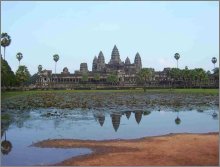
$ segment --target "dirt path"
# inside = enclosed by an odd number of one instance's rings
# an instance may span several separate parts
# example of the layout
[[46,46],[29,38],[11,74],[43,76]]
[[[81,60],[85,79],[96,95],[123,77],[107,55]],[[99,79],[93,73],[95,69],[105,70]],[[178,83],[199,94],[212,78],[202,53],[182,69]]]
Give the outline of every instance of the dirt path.
[[44,147],[81,148],[83,147],[92,149],[94,152],[91,154],[68,159],[56,165],[87,166],[129,166],[174,166],[193,165],[203,166],[217,166],[219,163],[219,133],[210,133],[206,134],[172,134],[163,136],[155,137],[148,137],[139,139],[129,140],[115,140],[103,141],[81,140],[49,140],[40,142],[35,144],[35,146]]

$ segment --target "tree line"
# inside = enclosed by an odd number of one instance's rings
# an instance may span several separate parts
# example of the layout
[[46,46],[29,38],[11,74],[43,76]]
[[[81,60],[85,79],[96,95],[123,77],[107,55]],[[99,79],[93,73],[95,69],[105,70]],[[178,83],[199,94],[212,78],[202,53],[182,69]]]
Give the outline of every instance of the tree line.
[[184,88],[200,87],[200,88],[205,85],[209,87],[211,83],[210,79],[212,78],[215,83],[219,81],[219,68],[214,68],[212,74],[210,71],[206,71],[202,68],[188,69],[188,67],[185,67],[185,69],[173,68],[171,68],[165,72],[166,77],[165,80],[160,80],[161,78],[156,76],[154,69],[150,68],[144,68],[138,73],[137,78],[137,84],[141,85],[145,87],[149,86],[153,84],[158,83],[169,85],[170,87],[181,86],[186,87]]

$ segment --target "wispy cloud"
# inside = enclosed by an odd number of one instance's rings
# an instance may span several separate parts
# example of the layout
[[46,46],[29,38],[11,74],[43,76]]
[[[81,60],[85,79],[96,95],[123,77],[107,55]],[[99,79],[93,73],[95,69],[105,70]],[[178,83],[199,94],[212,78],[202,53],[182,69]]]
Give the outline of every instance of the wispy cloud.
[[102,23],[98,24],[96,27],[95,26],[93,30],[96,31],[118,31],[120,29],[119,25],[115,24],[107,23]]

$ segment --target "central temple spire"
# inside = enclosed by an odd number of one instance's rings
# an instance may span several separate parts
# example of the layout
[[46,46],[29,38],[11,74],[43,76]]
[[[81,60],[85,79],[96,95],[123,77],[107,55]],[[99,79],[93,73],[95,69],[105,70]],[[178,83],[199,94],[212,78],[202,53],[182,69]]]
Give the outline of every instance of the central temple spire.
[[121,63],[120,56],[118,49],[116,45],[114,45],[114,47],[112,51],[110,63],[109,61],[109,64],[120,64]]

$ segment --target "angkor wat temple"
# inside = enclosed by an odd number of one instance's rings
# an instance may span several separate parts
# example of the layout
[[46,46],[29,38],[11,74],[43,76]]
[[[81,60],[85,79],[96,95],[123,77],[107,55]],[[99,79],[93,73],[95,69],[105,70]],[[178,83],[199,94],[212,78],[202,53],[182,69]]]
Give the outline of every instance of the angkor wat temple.
[[[52,70],[44,70],[38,73],[38,78],[36,81],[35,88],[44,88],[73,89],[77,88],[86,87],[91,88],[99,86],[100,87],[104,86],[129,87],[135,87],[139,86],[137,80],[137,76],[138,72],[142,69],[142,63],[140,54],[137,52],[134,59],[134,61],[132,64],[128,56],[125,61],[121,60],[118,48],[115,45],[112,51],[110,61],[106,64],[104,54],[100,50],[98,57],[94,57],[92,65],[92,71],[88,71],[88,66],[85,62],[80,64],[80,69],[75,71],[74,73],[70,73],[67,67],[63,68],[63,72],[56,74],[52,73]],[[172,79],[169,75],[171,68],[166,68],[162,71],[155,71],[151,67],[150,69],[155,73],[149,85],[146,86],[153,87],[184,87],[184,81],[182,80],[175,82],[175,85],[170,85]],[[218,87],[218,81],[212,75],[209,79],[209,87]],[[111,77],[115,77],[117,81],[113,82],[109,81]],[[200,87],[202,86],[196,83],[192,87]],[[207,87],[207,84],[203,86],[203,87]]]
[[[118,84],[135,84],[136,76],[136,75],[142,68],[142,64],[140,54],[137,52],[134,59],[134,61],[132,64],[128,56],[124,62],[120,59],[120,55],[118,49],[115,45],[112,51],[110,60],[107,64],[105,61],[105,58],[102,52],[103,51],[100,51],[98,57],[95,56],[93,60],[92,67],[92,71],[90,71],[89,72],[87,63],[81,63],[80,66],[80,70],[75,71],[75,73],[71,74],[66,66],[60,74],[54,74],[53,75],[52,70],[44,70],[39,73],[39,77],[36,84],[38,85],[62,87],[70,87],[70,85],[74,85],[79,84],[84,82],[85,84],[85,80],[84,78],[86,75],[86,83],[93,84],[93,83],[106,84],[108,83],[107,79],[109,75],[113,75],[117,76],[118,80]],[[98,75],[98,79],[96,78]]]

